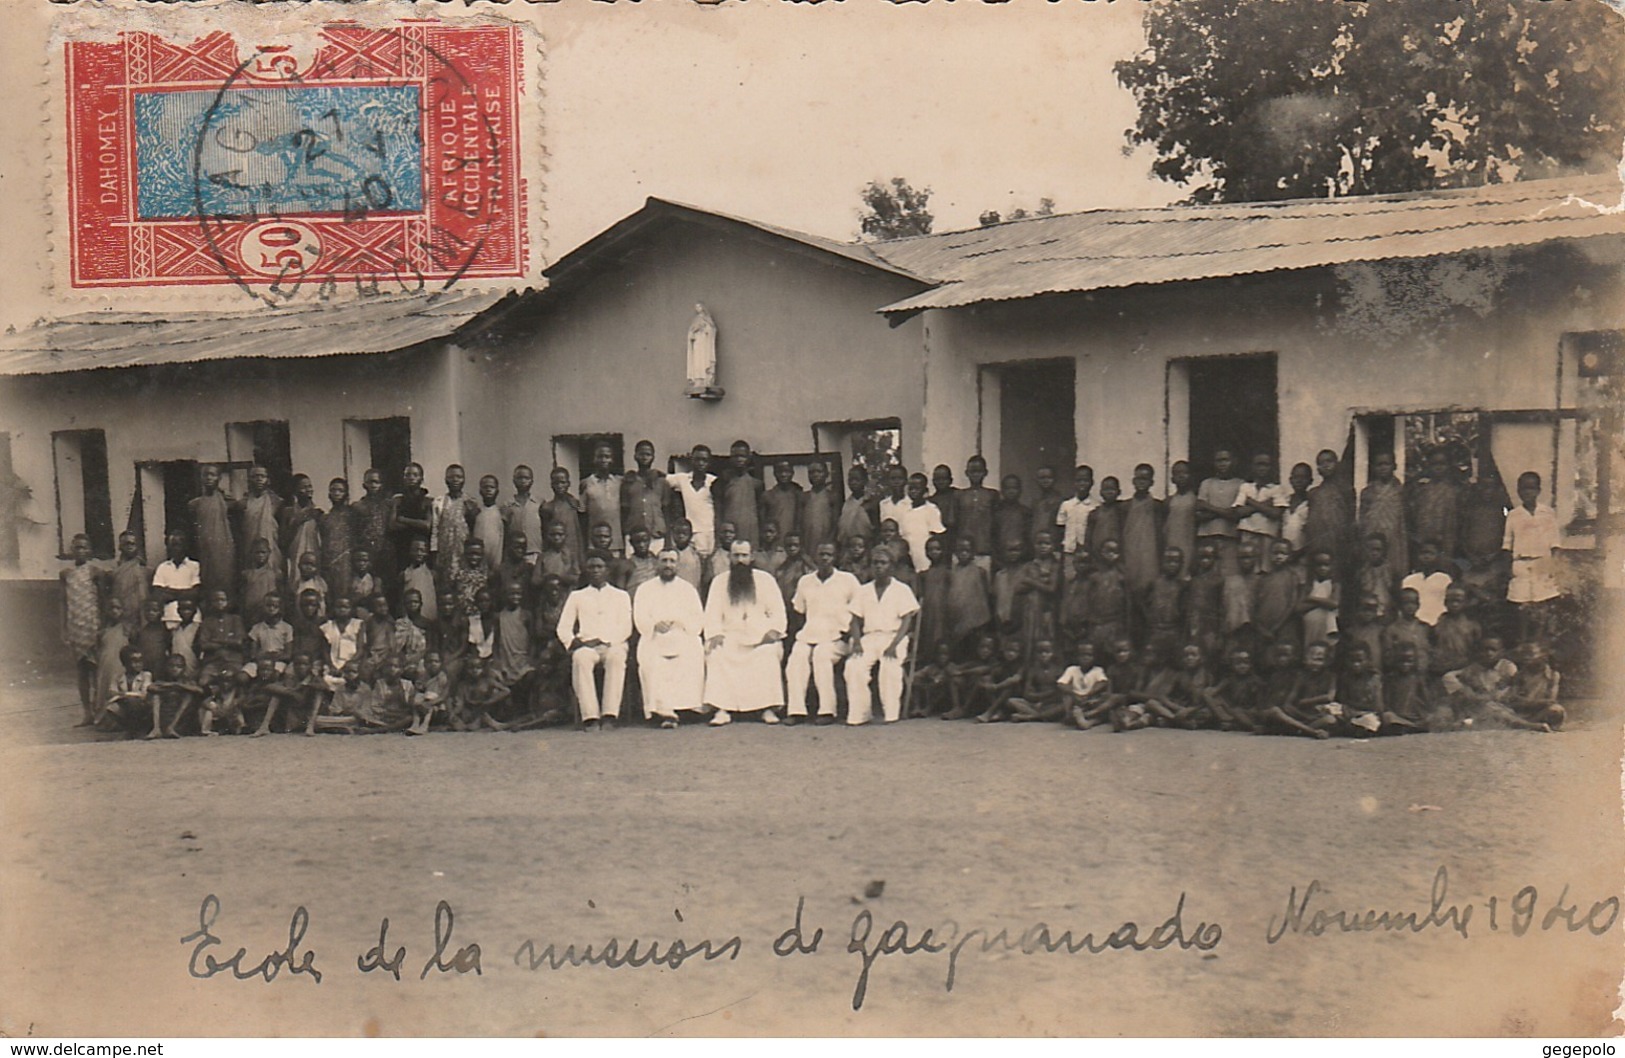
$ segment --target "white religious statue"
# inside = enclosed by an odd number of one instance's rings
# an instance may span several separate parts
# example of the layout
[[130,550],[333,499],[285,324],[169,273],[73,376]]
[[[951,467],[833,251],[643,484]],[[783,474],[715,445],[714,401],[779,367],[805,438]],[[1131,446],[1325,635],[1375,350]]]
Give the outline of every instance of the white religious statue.
[[688,330],[686,372],[688,395],[699,399],[714,400],[723,397],[724,391],[716,386],[716,343],[717,329],[714,320],[702,304],[696,304],[695,313]]

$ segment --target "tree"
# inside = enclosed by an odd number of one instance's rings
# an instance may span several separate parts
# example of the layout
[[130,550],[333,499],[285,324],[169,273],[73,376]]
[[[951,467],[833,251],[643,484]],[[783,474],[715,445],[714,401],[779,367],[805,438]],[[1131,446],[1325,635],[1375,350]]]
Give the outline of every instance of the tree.
[[1582,170],[1599,172],[1617,165],[1625,130],[1625,20],[1598,0],[1545,3],[1522,0],[1275,2],[1271,0],[1157,0],[1145,13],[1146,51],[1116,65],[1116,79],[1136,96],[1140,117],[1126,135],[1131,144],[1155,148],[1154,175],[1190,188],[1192,203],[1400,192],[1482,184]]
[[1024,207],[1016,207],[1005,217],[995,210],[983,211],[979,216],[980,226],[990,226],[1006,221],[1016,221],[1034,217],[1051,217],[1055,211],[1055,200],[1050,197],[1043,197],[1036,208],[1030,211]]
[[934,219],[927,207],[931,192],[931,188],[915,189],[903,177],[893,177],[888,185],[872,181],[860,192],[866,208],[860,215],[861,234],[864,239],[882,240],[930,234]]

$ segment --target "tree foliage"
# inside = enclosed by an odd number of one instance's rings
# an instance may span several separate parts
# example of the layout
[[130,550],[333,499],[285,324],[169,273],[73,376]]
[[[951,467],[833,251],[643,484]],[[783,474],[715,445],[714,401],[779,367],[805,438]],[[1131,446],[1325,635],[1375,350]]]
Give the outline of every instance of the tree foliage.
[[1369,0],[1155,0],[1144,16],[1148,49],[1116,65],[1116,77],[1139,102],[1139,121],[1126,133],[1131,144],[1154,147],[1156,176],[1191,188],[1192,202],[1240,201],[1413,191],[1607,169],[1618,164],[1625,131],[1625,19],[1598,0]]
[[874,240],[885,240],[931,233],[934,218],[928,208],[931,188],[915,189],[903,177],[893,177],[888,184],[872,181],[860,192],[865,208],[859,217],[862,238]]

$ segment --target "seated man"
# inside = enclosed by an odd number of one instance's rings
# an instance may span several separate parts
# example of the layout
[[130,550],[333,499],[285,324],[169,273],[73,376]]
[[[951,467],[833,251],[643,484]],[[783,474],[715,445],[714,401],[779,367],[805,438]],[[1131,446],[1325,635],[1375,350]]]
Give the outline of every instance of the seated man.
[[[632,605],[628,594],[608,583],[609,555],[594,550],[583,563],[588,584],[572,592],[567,599],[555,630],[571,659],[572,684],[581,723],[586,730],[600,729],[602,719],[614,724],[620,712],[629,641],[632,631]],[[603,694],[600,700],[596,680],[596,669],[603,668]]]

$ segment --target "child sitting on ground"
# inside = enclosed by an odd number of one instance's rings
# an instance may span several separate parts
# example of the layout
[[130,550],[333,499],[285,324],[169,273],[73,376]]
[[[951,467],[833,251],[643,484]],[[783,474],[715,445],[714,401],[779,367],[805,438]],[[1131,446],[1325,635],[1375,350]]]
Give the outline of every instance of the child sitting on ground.
[[1260,698],[1263,687],[1261,679],[1254,670],[1252,653],[1245,649],[1233,649],[1229,656],[1226,675],[1200,693],[1199,700],[1206,714],[1198,715],[1220,730],[1231,731],[1239,730],[1250,731],[1256,727],[1252,714]]
[[[139,649],[126,645],[119,654],[121,670],[113,684],[111,695],[106,705],[106,715],[127,730],[132,730],[134,725],[144,721],[150,710],[149,696],[153,680],[152,674],[146,670],[143,656]],[[114,599],[109,602],[110,608],[119,601]]]
[[1070,724],[1081,731],[1105,722],[1111,706],[1109,677],[1097,663],[1097,649],[1089,639],[1078,642],[1076,649],[1076,662],[1063,673],[1059,681],[1067,707]]
[[1008,702],[1010,720],[1014,722],[1059,721],[1067,715],[1068,703],[1064,700],[1060,684],[1064,667],[1057,661],[1053,641],[1042,638],[1034,644],[1034,657],[1028,665],[1019,696],[1011,696]]
[[204,689],[192,680],[187,671],[186,659],[178,654],[171,654],[165,660],[162,679],[156,680],[149,686],[149,699],[151,703],[151,729],[146,735],[146,739],[179,738],[178,724],[189,715],[197,700],[204,694]]
[[[1342,708],[1343,733],[1359,737],[1364,737],[1378,733],[1381,727],[1381,712],[1383,707],[1382,676],[1368,645],[1364,641],[1355,640],[1347,644],[1344,667],[1337,684],[1337,702]],[[1370,609],[1364,604],[1362,610]]]
[[917,668],[913,675],[909,693],[910,717],[921,718],[945,714],[949,706],[950,695],[949,691],[950,671],[953,667],[951,646],[944,640],[939,640],[935,645],[932,661]]
[[1197,726],[1195,719],[1202,710],[1200,695],[1212,682],[1207,670],[1206,657],[1200,644],[1191,641],[1180,648],[1176,667],[1171,670],[1171,679],[1165,680],[1153,679],[1155,699],[1167,710],[1170,724],[1187,728]]
[[985,678],[978,683],[978,690],[988,703],[987,708],[976,717],[978,723],[988,723],[1008,719],[1008,700],[1020,692],[1025,676],[1022,654],[1022,644],[1016,639],[1001,640],[999,661]]
[[[985,632],[978,635],[973,655],[970,660],[950,665],[948,673],[949,711],[942,715],[942,720],[959,720],[978,713],[988,705],[983,696],[983,684],[990,679],[997,663],[998,643],[994,636]],[[979,574],[984,572],[978,567],[974,567]]]
[[1331,733],[1338,727],[1342,712],[1341,706],[1336,704],[1337,676],[1333,663],[1333,649],[1330,643],[1322,640],[1311,643],[1305,650],[1291,714],[1318,729]]
[[321,686],[315,675],[312,655],[306,650],[295,650],[282,674],[262,687],[264,714],[261,724],[250,737],[263,737],[270,732],[278,715],[284,716],[284,730],[308,723],[314,714],[314,698]]
[[462,702],[477,724],[498,731],[507,730],[507,725],[496,718],[498,714],[505,712],[511,697],[511,692],[492,671],[492,666],[486,658],[470,658],[466,671],[461,693]]
[[1547,651],[1537,642],[1530,641],[1520,645],[1517,651],[1517,671],[1507,698],[1507,705],[1519,716],[1529,722],[1553,731],[1560,729],[1566,717],[1565,709],[1559,704],[1560,674],[1552,667]]
[[1383,679],[1382,734],[1392,735],[1431,731],[1446,731],[1454,727],[1454,715],[1448,704],[1439,700],[1425,671],[1419,663],[1419,653],[1410,642],[1398,642],[1388,654],[1393,666]]
[[1330,734],[1322,728],[1313,725],[1314,715],[1301,712],[1298,704],[1299,690],[1303,683],[1303,672],[1295,665],[1296,649],[1291,640],[1280,640],[1271,649],[1273,656],[1271,671],[1264,681],[1259,707],[1256,714],[1257,724],[1255,732],[1259,734],[1284,734],[1326,739]]
[[1389,672],[1396,668],[1400,647],[1410,647],[1421,671],[1425,673],[1429,669],[1433,629],[1419,618],[1421,603],[1420,593],[1416,589],[1406,588],[1399,591],[1396,614],[1380,633],[1382,657]]
[[434,718],[446,716],[450,702],[450,689],[449,678],[443,667],[440,653],[430,650],[423,657],[421,665],[421,679],[415,683],[415,689],[411,702],[414,719],[407,731],[408,735],[419,735],[427,733]]

